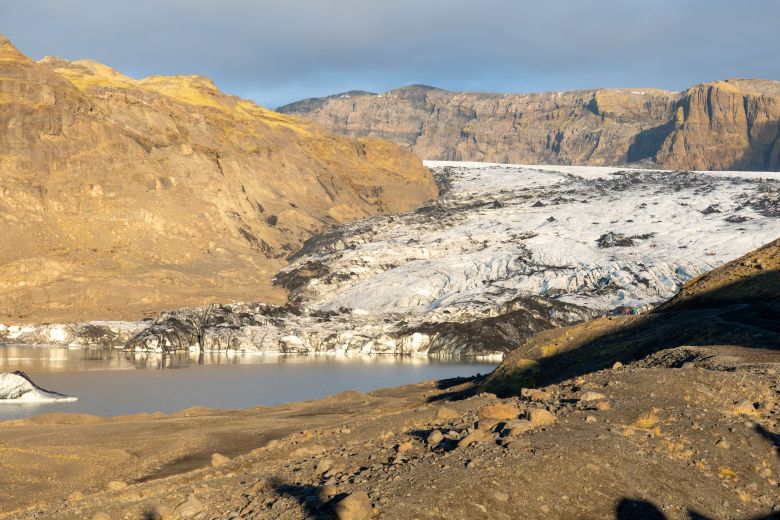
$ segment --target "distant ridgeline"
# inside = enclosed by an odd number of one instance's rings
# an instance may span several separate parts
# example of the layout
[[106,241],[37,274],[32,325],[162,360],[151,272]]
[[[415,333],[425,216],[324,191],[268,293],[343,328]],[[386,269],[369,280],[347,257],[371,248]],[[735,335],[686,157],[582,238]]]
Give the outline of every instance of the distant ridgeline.
[[349,135],[385,138],[407,147],[423,159],[477,161],[523,164],[563,164],[600,166],[641,165],[666,169],[780,171],[780,81],[753,79],[731,79],[696,85],[682,92],[653,89],[606,89],[526,94],[461,93],[416,85],[378,94],[357,91],[321,98],[303,100],[278,108],[280,112],[305,116],[334,131]]

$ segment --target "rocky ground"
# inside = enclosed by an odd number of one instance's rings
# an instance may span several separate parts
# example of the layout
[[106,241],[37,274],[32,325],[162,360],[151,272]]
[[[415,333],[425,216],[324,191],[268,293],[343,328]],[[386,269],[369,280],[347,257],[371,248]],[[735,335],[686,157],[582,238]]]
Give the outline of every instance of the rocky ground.
[[428,383],[364,394],[349,392],[318,401],[242,411],[191,409],[168,417],[158,414],[111,418],[58,414],[0,423],[4,517],[18,519],[50,518],[133,519],[337,518],[354,520],[372,518],[612,518],[751,519],[780,517],[780,341],[777,318],[780,312],[780,241],[775,241],[689,283],[676,298],[647,315],[606,318],[539,334],[511,353],[497,370],[485,378]]
[[228,519],[241,518],[491,518],[632,518],[749,519],[780,517],[780,341],[777,318],[780,312],[780,239],[691,281],[675,298],[648,315],[606,318],[539,334],[511,353],[493,374],[476,380],[428,383],[364,394],[349,392],[318,401],[242,411],[191,409],[171,416],[147,415],[112,418],[56,414],[0,423],[2,507],[6,518],[168,518]]
[[[780,389],[778,352],[731,348],[727,367],[695,362],[676,364],[673,350],[640,362],[590,373],[504,399],[480,391],[478,383],[422,385],[366,394],[345,394],[321,401],[271,409],[239,412],[195,411],[173,417],[148,417],[98,421],[94,424],[57,424],[62,418],[39,418],[0,426],[0,447],[4,460],[4,508],[7,518],[285,518],[518,518],[753,518],[775,514],[780,508]],[[234,443],[216,439],[223,430],[232,431]],[[164,456],[173,460],[153,468]],[[171,454],[167,450],[174,442],[179,447]]]

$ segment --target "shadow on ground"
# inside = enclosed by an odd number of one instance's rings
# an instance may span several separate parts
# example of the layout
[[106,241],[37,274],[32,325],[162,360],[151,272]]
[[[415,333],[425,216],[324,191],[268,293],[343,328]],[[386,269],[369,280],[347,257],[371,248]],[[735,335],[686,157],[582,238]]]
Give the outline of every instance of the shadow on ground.
[[[649,501],[624,498],[618,502],[615,512],[615,520],[667,520],[667,516],[655,505]],[[687,513],[689,520],[712,520],[711,518],[689,510]],[[767,516],[753,517],[745,520],[775,520],[780,519],[780,513],[773,513]]]
[[[515,395],[521,388],[559,383],[565,380],[609,367],[617,361],[624,363],[635,361],[663,350],[684,346],[707,346],[716,357],[719,346],[736,346],[760,349],[780,350],[780,318],[780,269],[741,279],[711,291],[669,302],[648,315],[627,317],[614,317],[595,326],[593,322],[553,332],[559,336],[539,335],[508,355],[505,361],[486,381],[486,388],[500,395]],[[571,341],[562,340],[560,335],[573,336]],[[556,354],[544,356],[549,349],[554,349]]]
[[343,493],[325,500],[322,495],[322,486],[312,485],[307,486],[294,484],[289,484],[277,479],[272,479],[270,484],[275,494],[281,497],[289,497],[295,499],[304,509],[304,518],[315,520],[328,520],[334,518],[332,506],[339,500],[345,496]]

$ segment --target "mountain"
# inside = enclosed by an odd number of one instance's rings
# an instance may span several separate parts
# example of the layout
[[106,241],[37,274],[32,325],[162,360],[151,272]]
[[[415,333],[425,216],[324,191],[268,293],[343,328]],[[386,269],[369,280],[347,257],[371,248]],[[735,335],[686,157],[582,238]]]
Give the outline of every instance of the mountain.
[[780,81],[753,79],[731,79],[696,85],[682,92],[653,89],[606,89],[526,94],[459,93],[423,86],[410,86],[380,94],[356,92],[297,102],[278,108],[280,112],[304,116],[342,134],[386,138],[412,150],[423,159],[477,161],[525,164],[600,165],[648,164],[665,169],[722,170],[780,170]]
[[157,76],[136,80],[92,60],[72,61],[48,57],[36,62],[21,53],[5,38],[0,38],[0,309],[0,320],[15,322],[55,320],[138,318],[156,310],[217,301],[284,301],[284,292],[271,286],[270,278],[309,236],[340,222],[383,213],[411,210],[438,193],[429,171],[410,153],[382,140],[339,137],[309,122],[263,108],[251,102],[220,92],[210,80],[197,76]]

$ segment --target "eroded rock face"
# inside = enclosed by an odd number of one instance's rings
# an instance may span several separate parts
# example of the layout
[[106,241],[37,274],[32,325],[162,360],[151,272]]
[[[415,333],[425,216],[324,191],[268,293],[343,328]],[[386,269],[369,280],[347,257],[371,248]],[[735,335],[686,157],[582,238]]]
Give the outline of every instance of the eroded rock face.
[[130,78],[106,66],[87,60],[72,62],[56,58],[32,61],[0,36],[0,322],[17,323],[89,319],[136,319],[163,309],[222,301],[254,300],[284,302],[285,292],[271,286],[270,278],[307,237],[337,223],[382,213],[408,210],[437,195],[431,175],[413,155],[386,141],[338,137],[304,120],[280,114],[219,91],[209,79],[193,76]]
[[733,79],[693,86],[682,93],[651,89],[607,89],[535,94],[492,94],[451,92],[424,86],[405,87],[382,94],[354,92],[323,98],[306,100],[281,107],[279,111],[305,116],[337,132],[349,135],[383,137],[407,147],[423,159],[474,161],[527,164],[598,165],[611,166],[649,162],[665,169],[713,170],[779,170],[780,164],[780,81]]

